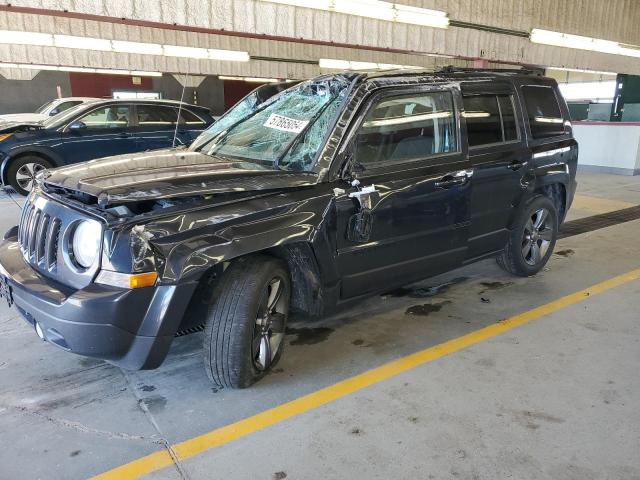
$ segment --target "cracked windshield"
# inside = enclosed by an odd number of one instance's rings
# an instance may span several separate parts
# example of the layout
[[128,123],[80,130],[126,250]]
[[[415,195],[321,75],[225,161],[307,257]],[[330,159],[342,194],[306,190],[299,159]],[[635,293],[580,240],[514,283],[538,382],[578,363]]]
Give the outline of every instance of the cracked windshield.
[[311,171],[315,163],[316,156],[344,101],[349,83],[343,79],[332,77],[302,83],[286,90],[260,105],[255,95],[249,95],[208,130],[194,148],[206,154],[234,160],[247,161],[263,165],[268,168],[275,168],[296,171]]

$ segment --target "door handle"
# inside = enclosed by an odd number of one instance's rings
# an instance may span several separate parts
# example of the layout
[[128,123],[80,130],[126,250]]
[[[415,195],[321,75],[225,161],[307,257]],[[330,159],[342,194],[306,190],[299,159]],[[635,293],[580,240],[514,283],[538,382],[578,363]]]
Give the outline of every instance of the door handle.
[[521,169],[524,165],[524,163],[516,160],[514,160],[506,167],[514,171]]
[[120,138],[127,138],[132,137],[132,134],[127,132],[121,132],[119,135]]
[[435,187],[437,188],[446,189],[466,184],[469,181],[473,174],[473,170],[462,170],[457,172],[448,174],[441,178],[439,181],[435,182]]

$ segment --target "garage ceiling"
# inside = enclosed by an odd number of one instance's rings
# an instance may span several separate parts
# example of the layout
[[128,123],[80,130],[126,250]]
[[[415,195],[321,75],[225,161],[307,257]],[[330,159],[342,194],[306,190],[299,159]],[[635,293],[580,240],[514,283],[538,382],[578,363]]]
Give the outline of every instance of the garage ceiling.
[[[234,0],[222,1],[180,0],[172,2],[153,0],[138,2],[131,0],[76,1],[20,0],[0,7],[0,29],[29,31],[127,41],[246,51],[252,56],[249,62],[235,62],[47,47],[0,45],[0,62],[11,62],[199,74],[214,74],[285,78],[302,78],[320,74],[318,63],[321,58],[380,63],[423,66],[429,68],[447,64],[468,65],[475,58],[496,62],[563,67],[640,74],[640,59],[629,57],[532,43],[526,35],[536,28],[581,35],[636,45],[640,44],[640,11],[633,0],[573,0],[562,2],[547,0],[462,0],[402,1],[408,5],[445,11],[452,24],[446,29],[418,26],[257,0]],[[458,57],[455,61],[430,54]]]

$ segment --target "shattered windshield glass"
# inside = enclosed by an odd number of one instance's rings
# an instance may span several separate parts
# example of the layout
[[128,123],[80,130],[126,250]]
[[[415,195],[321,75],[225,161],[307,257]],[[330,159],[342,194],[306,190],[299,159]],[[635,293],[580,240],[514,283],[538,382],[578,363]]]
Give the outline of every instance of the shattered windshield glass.
[[310,171],[313,167],[314,160],[344,101],[350,82],[338,77],[325,77],[302,83],[280,93],[260,104],[254,96],[248,96],[199,137],[193,148],[206,154],[252,162],[280,169],[300,171]]

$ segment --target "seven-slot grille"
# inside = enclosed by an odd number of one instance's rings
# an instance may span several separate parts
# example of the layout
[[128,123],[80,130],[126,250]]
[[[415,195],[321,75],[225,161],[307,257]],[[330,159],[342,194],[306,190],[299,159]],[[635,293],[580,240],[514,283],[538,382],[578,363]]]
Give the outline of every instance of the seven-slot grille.
[[101,264],[97,261],[90,268],[84,268],[74,263],[70,244],[76,227],[84,220],[96,220],[41,193],[32,193],[24,206],[18,232],[18,242],[25,261],[35,270],[46,276],[54,279],[61,284],[78,289],[84,288],[91,284]]
[[39,208],[34,201],[33,203],[26,203],[23,210],[18,233],[18,241],[24,257],[29,264],[36,266],[43,270],[50,272],[54,271],[57,264],[58,248],[60,237],[60,232],[62,223],[60,219],[44,211],[44,208]]

